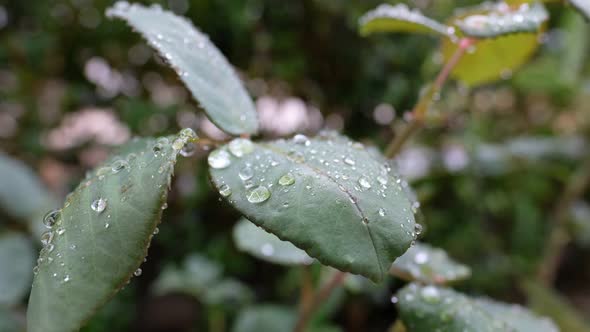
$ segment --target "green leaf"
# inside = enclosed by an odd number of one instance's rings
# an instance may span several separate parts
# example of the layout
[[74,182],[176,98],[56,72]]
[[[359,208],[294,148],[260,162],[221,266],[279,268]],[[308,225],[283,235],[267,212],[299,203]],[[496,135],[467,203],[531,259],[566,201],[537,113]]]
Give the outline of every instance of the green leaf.
[[43,237],[46,243],[40,254],[28,307],[28,331],[60,332],[75,331],[100,307],[128,282],[137,270],[145,257],[152,237],[160,220],[178,153],[190,141],[194,140],[196,136],[192,130],[184,128],[178,136],[164,137],[157,139],[139,139],[131,143],[131,148],[124,148],[125,153],[111,158],[107,163],[93,171],[66,200],[64,207],[49,214],[44,223],[52,227]]
[[360,144],[332,133],[324,133],[319,137],[311,140],[302,135],[296,135],[293,139],[256,143],[243,139],[237,139],[211,153],[208,158],[212,182],[223,197],[255,224],[302,249],[322,263],[341,270],[363,275],[377,282],[385,277],[393,261],[407,250],[416,236],[414,230],[415,222],[411,206],[396,174],[392,173],[389,165],[378,161]]
[[29,239],[20,233],[11,232],[0,234],[0,271],[0,305],[15,305],[20,303],[30,289],[30,286],[33,274],[32,270],[35,260],[35,254],[33,246]]
[[259,305],[247,308],[240,312],[232,328],[232,332],[260,332],[283,331],[290,331],[294,326],[297,318],[297,314],[295,310],[289,307],[274,305]]
[[230,278],[226,278],[217,283],[216,283],[206,290],[203,300],[210,305],[222,305],[225,307],[238,307],[252,302],[254,298],[253,291],[246,285],[236,280]]
[[7,213],[16,218],[24,219],[28,219],[44,206],[47,202],[51,201],[51,197],[38,177],[27,165],[0,152],[0,183],[3,183],[0,187],[0,208]]
[[394,6],[387,4],[382,4],[375,9],[368,12],[359,19],[360,33],[365,36],[373,33],[386,32],[399,32],[422,33],[434,33],[446,36],[454,36],[454,29],[427,17],[417,10],[411,10],[404,4],[398,4]]
[[157,50],[177,73],[196,99],[200,102],[211,121],[228,133],[236,135],[243,134],[255,134],[258,129],[257,114],[253,103],[233,69],[221,52],[217,49],[207,36],[194,27],[187,19],[179,17],[168,11],[163,10],[158,6],[147,7],[137,4],[129,4],[125,2],[119,2],[107,10],[107,16],[120,18],[124,20],[144,37],[153,48]]
[[414,332],[429,332],[437,330],[452,332],[472,331],[477,332],[529,332],[533,331],[546,332],[555,332],[559,331],[550,319],[536,316],[526,309],[518,305],[500,303],[487,299],[470,297],[449,289],[431,285],[423,286],[413,283],[403,288],[397,295],[400,316],[408,330]]
[[222,270],[218,264],[198,254],[191,254],[185,258],[181,267],[169,266],[165,267],[154,283],[153,290],[156,294],[162,294],[174,292],[179,292],[188,294],[200,298],[204,294],[206,290],[217,282],[221,276]]
[[309,257],[306,253],[289,242],[281,240],[274,235],[257,226],[245,218],[243,218],[234,226],[233,235],[237,248],[250,254],[262,260],[277,264],[290,265],[304,264],[307,265],[312,263],[313,259]]
[[587,317],[584,317],[584,312],[580,311],[554,290],[534,282],[528,282],[524,284],[524,290],[527,296],[528,304],[533,310],[542,315],[545,315],[553,319],[562,332],[590,332],[590,323]]
[[589,0],[569,0],[570,4],[581,14],[586,18],[586,20],[590,21],[590,2],[587,1]]
[[544,6],[539,3],[521,5],[518,9],[513,10],[505,4],[499,3],[491,10],[482,15],[478,14],[474,15],[469,15],[457,20],[455,23],[466,36],[478,38],[495,38],[500,36],[518,33],[533,33],[539,31],[543,23],[547,21],[549,16]]
[[[452,71],[451,76],[456,79],[469,86],[476,86],[496,81],[500,79],[507,79],[511,77],[513,73],[528,61],[531,56],[535,53],[539,46],[540,32],[533,34],[518,34],[501,36],[497,38],[480,40],[470,49],[463,56]],[[445,37],[441,46],[441,50],[445,64],[457,52],[458,44]],[[451,23],[470,15],[485,15],[491,11],[487,6],[479,6],[465,11],[452,18]]]
[[444,250],[421,243],[417,243],[407,251],[393,263],[390,271],[393,275],[409,281],[419,281],[424,283],[441,284],[463,279],[469,277],[471,273],[468,267],[456,262],[450,258]]
[[19,320],[15,316],[9,309],[0,307],[0,331],[5,332],[19,332],[24,331]]

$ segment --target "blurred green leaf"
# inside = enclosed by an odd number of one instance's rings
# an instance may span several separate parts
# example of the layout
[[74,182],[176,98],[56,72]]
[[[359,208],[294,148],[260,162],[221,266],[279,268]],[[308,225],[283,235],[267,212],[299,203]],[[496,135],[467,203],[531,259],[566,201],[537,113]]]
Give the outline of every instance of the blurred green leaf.
[[423,286],[413,283],[403,288],[398,294],[398,304],[401,318],[410,332],[431,332],[438,329],[450,332],[473,331],[481,332],[494,331],[530,332],[532,331],[555,332],[559,331],[551,320],[536,316],[521,306],[496,302],[488,299],[472,298],[452,290],[431,285]]
[[589,0],[569,0],[569,1],[573,7],[577,9],[586,19],[586,20],[590,20],[590,2],[587,1]]
[[152,289],[157,294],[162,294],[174,292],[180,292],[189,294],[198,298],[201,298],[208,288],[215,284],[220,278],[222,274],[222,269],[218,264],[198,254],[191,254],[185,258],[180,268],[171,265],[164,268],[154,283]]
[[529,306],[537,313],[550,317],[556,324],[559,328],[561,332],[590,332],[590,323],[586,317],[563,297],[553,290],[537,283],[533,282],[526,282],[524,286]]
[[35,262],[35,251],[31,242],[27,237],[19,233],[10,232],[0,234],[0,267],[0,298],[0,305],[16,305],[21,302],[30,289],[33,274],[32,269]]
[[0,331],[5,332],[20,332],[24,331],[21,325],[22,325],[16,318],[14,314],[8,309],[0,307]]
[[241,218],[234,227],[233,233],[234,241],[239,249],[248,253],[258,258],[272,263],[288,265],[307,264],[311,264],[313,260],[302,250],[296,247],[290,242],[281,240],[274,235],[257,226],[245,218]]
[[450,258],[444,250],[422,243],[417,243],[408,249],[403,255],[396,259],[391,268],[391,274],[410,281],[419,281],[424,283],[443,284],[467,278],[471,273],[469,267],[456,262]]
[[389,166],[376,160],[358,143],[332,133],[326,133],[311,140],[302,135],[296,135],[293,139],[259,143],[255,143],[242,139],[237,139],[211,153],[209,159],[212,182],[223,197],[253,222],[282,239],[289,241],[323,263],[343,271],[348,271],[366,276],[375,281],[382,280],[388,272],[392,262],[408,248],[416,236],[414,229],[415,222],[410,202]]
[[107,301],[136,274],[140,274],[139,267],[145,257],[153,234],[160,222],[177,156],[186,143],[195,138],[193,130],[184,130],[177,136],[164,137],[157,139],[137,139],[122,149],[125,153],[114,157],[91,173],[66,200],[63,209],[50,212],[43,222],[52,228],[41,238],[46,242],[39,258],[28,307],[28,328],[30,332],[75,331],[100,307]]
[[244,284],[236,280],[227,278],[212,285],[210,288],[206,289],[204,300],[208,305],[221,305],[225,307],[238,307],[244,305],[253,301],[254,297],[253,291]]
[[277,305],[258,305],[244,309],[238,316],[232,328],[232,332],[261,332],[284,331],[292,330],[297,318],[297,311],[291,308]]
[[27,165],[0,152],[0,183],[3,183],[0,187],[0,208],[15,218],[25,219],[29,219],[40,209],[44,208],[47,203],[51,201],[51,197],[38,177]]
[[387,4],[382,4],[375,9],[368,12],[360,18],[359,22],[361,34],[366,36],[373,33],[390,32],[428,33],[433,33],[445,36],[453,36],[455,32],[451,28],[440,23],[425,16],[417,10],[411,10],[404,4],[398,4],[394,6]]
[[504,4],[499,3],[495,9],[487,12],[483,15],[479,14],[466,16],[458,19],[455,23],[466,36],[478,38],[495,38],[500,36],[518,33],[533,33],[539,31],[543,23],[547,21],[549,16],[544,6],[539,3],[521,5],[518,9],[514,10],[506,9]]
[[137,4],[130,4],[126,2],[118,2],[107,11],[107,16],[120,18],[124,20],[144,37],[153,48],[157,50],[176,72],[194,96],[202,105],[209,118],[223,130],[231,134],[253,134],[257,132],[258,126],[257,114],[253,103],[233,69],[221,52],[215,47],[208,37],[198,30],[185,18],[179,17],[168,11],[163,10],[158,6],[147,7]]
[[[451,75],[454,78],[469,86],[475,86],[493,82],[499,79],[506,79],[511,77],[514,71],[526,63],[539,47],[539,33],[533,34],[525,34],[507,35],[492,39],[486,39],[478,41],[471,49],[466,52],[455,67]],[[468,16],[479,15],[486,15],[493,11],[494,5],[485,5],[463,10],[449,21],[455,22]],[[442,55],[445,62],[449,61],[458,48],[458,44],[449,39],[444,39],[441,48]]]

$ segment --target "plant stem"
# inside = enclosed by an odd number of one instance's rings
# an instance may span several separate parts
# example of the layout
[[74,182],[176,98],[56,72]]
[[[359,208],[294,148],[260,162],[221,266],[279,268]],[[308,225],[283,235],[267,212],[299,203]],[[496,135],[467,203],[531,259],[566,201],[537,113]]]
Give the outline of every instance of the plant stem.
[[549,237],[547,248],[538,273],[538,278],[542,284],[548,286],[553,283],[563,255],[563,251],[565,247],[570,241],[570,237],[567,230],[567,223],[571,207],[590,186],[590,156],[579,167],[570,178],[551,216],[554,225]]
[[410,122],[399,135],[395,136],[386,149],[385,154],[386,158],[391,158],[397,155],[407,140],[423,127],[426,114],[435,96],[439,94],[442,88],[450,75],[452,71],[466,52],[468,48],[474,44],[476,40],[469,38],[464,38],[459,41],[459,46],[455,52],[444,66],[433,83],[429,86],[427,91],[422,95],[414,107],[411,112],[412,117]]
[[306,305],[302,305],[300,309],[300,314],[297,322],[293,331],[296,332],[304,332],[311,317],[314,312],[331,294],[334,289],[335,289],[344,281],[347,274],[346,272],[339,271],[334,274],[334,276],[315,293],[313,299]]

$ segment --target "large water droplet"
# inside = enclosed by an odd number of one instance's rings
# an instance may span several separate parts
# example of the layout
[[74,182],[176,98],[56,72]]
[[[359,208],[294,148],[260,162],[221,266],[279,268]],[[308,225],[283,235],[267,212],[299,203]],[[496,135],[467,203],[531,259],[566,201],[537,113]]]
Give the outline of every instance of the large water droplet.
[[61,215],[61,210],[57,209],[58,210],[53,210],[48,212],[44,217],[43,220],[43,224],[44,224],[46,228],[51,228],[59,219]]
[[307,136],[306,136],[302,134],[298,134],[293,137],[293,142],[296,144],[307,146],[309,146],[311,143]]
[[283,186],[289,186],[294,184],[295,182],[295,177],[290,173],[285,173],[278,181],[278,183]]
[[107,205],[107,200],[102,198],[99,198],[97,199],[91,203],[91,209],[96,212],[99,213],[101,213],[106,209]]
[[230,152],[235,156],[239,158],[243,157],[243,156],[253,152],[254,148],[254,144],[248,139],[241,138],[237,138],[233,140],[228,144],[228,145]]
[[113,162],[111,166],[111,169],[113,173],[117,173],[129,167],[129,165],[127,161],[122,159],[118,159]]
[[44,247],[50,244],[51,244],[52,241],[54,237],[54,233],[51,231],[45,231],[41,236],[41,242]]
[[180,150],[180,155],[182,155],[184,157],[189,157],[193,155],[195,151],[195,146],[193,143],[189,142],[183,145],[183,146]]
[[228,167],[231,163],[231,158],[230,154],[226,151],[221,149],[219,149],[210,153],[208,157],[208,162],[209,166],[215,169],[223,169]]
[[267,187],[263,186],[257,186],[248,191],[247,196],[247,200],[251,203],[261,203],[269,199],[271,195],[271,194]]
[[362,177],[358,179],[358,183],[364,188],[367,189],[371,188],[371,185],[369,181],[364,177]]
[[227,197],[231,195],[232,193],[232,191],[230,187],[226,184],[222,184],[219,188],[219,192],[223,197]]
[[194,130],[190,128],[185,128],[180,131],[179,135],[181,138],[185,138],[188,141],[192,141],[198,138],[198,137]]
[[421,225],[422,224],[416,223],[414,228],[416,235],[420,235],[421,234],[423,230],[423,226]]
[[251,179],[253,177],[254,173],[251,167],[249,166],[245,166],[245,167],[241,169],[238,173],[239,177],[244,181]]

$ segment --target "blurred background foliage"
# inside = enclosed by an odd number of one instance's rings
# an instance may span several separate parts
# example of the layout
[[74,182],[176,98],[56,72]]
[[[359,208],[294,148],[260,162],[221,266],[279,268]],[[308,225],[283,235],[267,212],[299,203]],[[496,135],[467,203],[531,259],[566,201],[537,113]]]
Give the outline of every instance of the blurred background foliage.
[[[470,89],[458,83],[450,84],[429,114],[427,128],[398,156],[399,171],[410,180],[421,202],[420,218],[425,230],[422,241],[447,249],[451,256],[473,268],[473,276],[456,287],[475,294],[486,294],[502,300],[523,303],[561,294],[551,301],[575,308],[575,323],[559,323],[565,331],[581,331],[590,315],[590,210],[588,194],[576,201],[568,218],[572,241],[566,245],[552,290],[521,286],[535,276],[550,235],[552,213],[573,171],[587,155],[590,124],[590,26],[570,8],[550,3],[551,19],[537,53],[521,70],[505,74],[501,82]],[[204,117],[176,77],[124,23],[107,20],[103,14],[111,0],[0,1],[0,219],[0,234],[18,246],[23,258],[1,253],[0,283],[11,280],[7,272],[15,265],[30,270],[32,242],[38,250],[42,213],[58,205],[91,168],[104,160],[113,147],[133,136],[169,134],[183,127],[194,127],[200,135],[224,140],[224,135]],[[171,0],[154,2],[190,18],[219,47],[240,72],[257,105],[265,138],[302,132],[313,134],[323,128],[335,129],[366,143],[383,147],[404,121],[404,113],[413,106],[422,86],[437,73],[441,60],[434,37],[386,34],[361,39],[357,31],[357,18],[382,1],[303,0],[297,1],[248,0]],[[237,250],[230,234],[240,215],[219,200],[209,184],[203,158],[207,151],[180,162],[160,232],[154,239],[142,276],[135,279],[82,330],[87,331],[250,331],[269,311],[281,321],[291,320],[297,303],[301,270],[268,264]],[[392,279],[379,286],[351,276],[344,289],[337,291],[315,319],[318,330],[385,331],[396,319],[396,310],[389,297],[404,282]],[[0,331],[22,324],[27,293],[0,298]],[[405,2],[444,22],[456,7],[478,3],[470,0],[417,0]],[[550,300],[538,300],[534,307],[545,315],[561,315],[547,305]],[[330,273],[316,264],[310,268],[316,282]],[[288,307],[251,307],[255,303],[277,303]],[[269,330],[277,323],[263,320]]]

